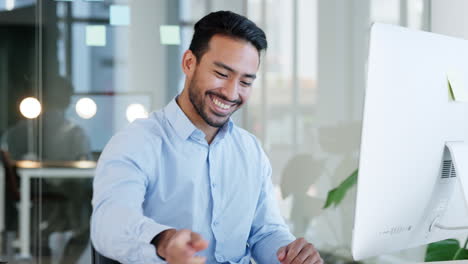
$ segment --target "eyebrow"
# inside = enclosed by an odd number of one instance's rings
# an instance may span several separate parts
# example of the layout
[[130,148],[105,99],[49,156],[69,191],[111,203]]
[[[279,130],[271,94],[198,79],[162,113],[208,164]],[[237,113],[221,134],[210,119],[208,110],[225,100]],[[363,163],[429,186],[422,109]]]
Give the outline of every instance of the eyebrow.
[[[238,72],[231,67],[221,62],[215,61],[214,64],[215,66],[223,68],[231,72],[236,73]],[[256,78],[256,74],[246,74],[248,73],[241,75],[244,77],[255,79]]]

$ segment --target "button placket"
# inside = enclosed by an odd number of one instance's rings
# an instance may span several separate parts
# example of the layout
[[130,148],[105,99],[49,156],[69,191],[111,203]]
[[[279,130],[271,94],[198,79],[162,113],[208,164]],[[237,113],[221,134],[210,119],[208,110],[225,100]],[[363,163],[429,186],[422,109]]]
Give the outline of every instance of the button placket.
[[216,173],[216,164],[214,156],[215,154],[215,149],[213,145],[210,145],[208,148],[209,170],[209,179],[211,183],[211,193],[213,202],[212,223],[213,232],[217,234],[216,230],[219,225],[219,223],[217,219],[218,214],[217,212],[217,208],[219,208],[219,200],[218,193],[216,190],[216,177],[215,179]]

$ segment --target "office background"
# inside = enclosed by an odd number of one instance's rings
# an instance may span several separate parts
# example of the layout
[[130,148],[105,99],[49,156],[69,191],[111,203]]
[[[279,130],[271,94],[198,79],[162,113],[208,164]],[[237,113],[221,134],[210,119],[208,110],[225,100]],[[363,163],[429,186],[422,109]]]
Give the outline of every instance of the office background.
[[[265,30],[269,43],[268,51],[264,56],[249,104],[235,115],[236,122],[259,138],[273,165],[273,178],[280,207],[284,217],[296,236],[304,236],[316,245],[329,263],[351,263],[350,249],[352,233],[355,189],[338,207],[322,209],[328,192],[357,169],[361,119],[365,84],[369,29],[372,22],[384,22],[468,39],[468,21],[464,13],[468,6],[464,0],[133,0],[0,0],[0,132],[2,149],[8,152],[12,160],[34,159],[42,161],[96,160],[109,138],[136,118],[145,117],[150,112],[161,108],[182,89],[184,77],[180,68],[181,55],[188,48],[195,22],[210,11],[231,10],[247,16]],[[69,179],[65,175],[56,179],[38,177],[31,182],[32,195],[28,254],[21,250],[22,241],[19,237],[19,200],[11,199],[11,186],[6,179],[0,191],[5,198],[2,215],[4,228],[1,239],[1,255],[12,263],[90,263],[88,226],[91,177]],[[399,263],[410,260],[419,261],[423,259],[425,247],[369,259],[366,263]],[[42,108],[39,116],[29,119],[24,116],[34,114],[34,103],[25,102],[22,112],[19,106],[25,97],[37,98]]]

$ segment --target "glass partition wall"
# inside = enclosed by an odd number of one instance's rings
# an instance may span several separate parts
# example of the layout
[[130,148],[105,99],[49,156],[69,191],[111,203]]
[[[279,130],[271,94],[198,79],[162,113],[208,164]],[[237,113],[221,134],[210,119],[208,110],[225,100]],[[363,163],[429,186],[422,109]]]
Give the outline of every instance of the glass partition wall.
[[[261,142],[273,166],[273,180],[282,214],[295,235],[305,237],[317,246],[328,263],[351,263],[350,249],[354,199],[353,190],[337,208],[323,209],[327,193],[355,170],[357,163],[366,68],[368,34],[371,23],[377,21],[430,30],[429,0],[354,0],[350,1],[290,0],[245,0],[241,1],[201,0],[0,0],[0,130],[3,168],[0,180],[0,200],[1,258],[11,263],[91,263],[89,232],[90,203],[95,162],[111,136],[137,118],[144,118],[152,111],[162,108],[182,89],[184,77],[180,68],[181,55],[188,48],[195,22],[210,11],[229,10],[246,15],[265,30],[269,43],[268,51],[262,58],[262,62],[249,104],[235,115],[236,123],[254,134]],[[397,254],[370,259],[367,263],[399,263],[409,260],[422,260],[424,247]]]
[[[161,108],[178,92],[182,78],[179,66],[181,44],[181,26],[188,27],[179,17],[179,1],[128,1],[124,0],[108,1],[9,0],[0,2],[0,104],[2,109],[0,116],[1,148],[7,155],[3,166],[13,168],[14,174],[6,173],[2,190],[5,194],[2,240],[2,256],[11,263],[91,263],[91,256],[89,242],[89,219],[91,211],[92,180],[95,163],[110,137],[135,119],[146,117],[150,111]],[[25,200],[25,190],[30,198]],[[23,160],[35,161],[22,164]]]

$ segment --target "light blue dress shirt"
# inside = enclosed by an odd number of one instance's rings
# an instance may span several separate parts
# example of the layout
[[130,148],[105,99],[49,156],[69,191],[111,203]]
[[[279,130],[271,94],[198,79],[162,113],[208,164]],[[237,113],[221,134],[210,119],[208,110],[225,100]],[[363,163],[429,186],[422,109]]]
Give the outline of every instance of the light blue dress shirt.
[[236,127],[231,120],[222,127],[210,145],[206,142],[204,133],[195,127],[183,112],[174,99],[164,109],[152,113],[149,118],[135,121],[124,130],[116,134],[106,146],[99,160],[94,181],[93,212],[91,223],[91,236],[94,247],[102,254],[123,263],[144,264],[164,262],[156,254],[156,248],[149,242],[159,233],[170,228],[180,229],[185,228],[198,233],[209,242],[208,248],[196,255],[207,256],[207,263],[249,263],[251,256],[260,264],[271,264],[278,263],[276,253],[279,248],[290,243],[295,239],[286,226],[278,209],[271,178],[271,167],[269,161],[255,137],[241,128]]

